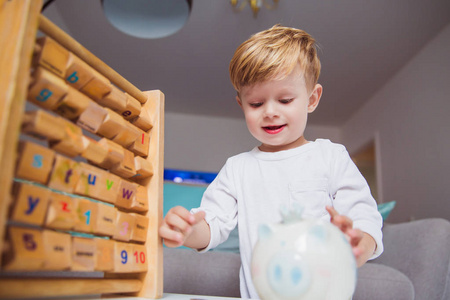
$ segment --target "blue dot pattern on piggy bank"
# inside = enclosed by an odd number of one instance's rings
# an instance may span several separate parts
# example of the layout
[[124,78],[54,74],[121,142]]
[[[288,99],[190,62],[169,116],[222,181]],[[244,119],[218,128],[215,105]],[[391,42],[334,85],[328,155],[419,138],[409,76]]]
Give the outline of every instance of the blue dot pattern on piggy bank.
[[264,300],[289,300],[293,299],[300,300],[308,299],[325,300],[350,300],[355,290],[357,274],[356,262],[350,245],[341,231],[335,226],[330,223],[316,219],[302,219],[299,211],[282,211],[284,223],[267,225],[261,225],[259,229],[259,239],[253,251],[251,267],[253,282],[260,298]]

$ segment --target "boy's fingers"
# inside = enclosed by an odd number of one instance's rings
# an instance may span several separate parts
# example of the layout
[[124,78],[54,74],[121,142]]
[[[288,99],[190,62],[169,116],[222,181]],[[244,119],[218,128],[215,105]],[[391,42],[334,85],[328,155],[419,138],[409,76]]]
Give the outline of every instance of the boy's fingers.
[[180,231],[184,233],[188,234],[191,229],[191,225],[183,219],[183,218],[176,214],[168,214],[165,219],[166,224],[172,229],[176,231]]
[[193,216],[195,220],[193,224],[196,224],[203,220],[204,220],[206,213],[204,211],[200,211],[194,214],[193,215]]
[[340,214],[331,206],[326,206],[326,210],[327,210],[331,217],[331,219],[332,219]]
[[185,208],[181,206],[177,206],[172,209],[172,212],[177,215],[181,218],[187,222],[191,224],[196,221],[195,220],[195,219],[191,213]]
[[169,227],[165,226],[161,226],[159,229],[159,233],[162,238],[163,238],[166,245],[166,246],[171,247],[175,247],[180,246],[183,242],[183,237],[182,233],[172,230]]

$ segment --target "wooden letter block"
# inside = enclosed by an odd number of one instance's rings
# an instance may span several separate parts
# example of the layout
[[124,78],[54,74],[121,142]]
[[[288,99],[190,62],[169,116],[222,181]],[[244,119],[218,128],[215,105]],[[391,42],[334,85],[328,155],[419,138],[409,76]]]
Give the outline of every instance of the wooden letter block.
[[77,199],[77,207],[76,211],[78,218],[73,230],[88,233],[94,233],[95,223],[98,217],[98,205],[94,202],[87,199]]
[[105,179],[103,177],[106,172],[90,165],[82,162],[80,162],[80,176],[75,188],[74,191],[77,194],[97,199],[100,198],[104,188],[104,184],[102,184]]
[[94,70],[85,62],[72,53],[69,53],[69,58],[68,60],[66,72],[64,77],[67,83],[76,89],[79,90],[91,80],[94,76]]
[[88,107],[91,102],[93,102],[91,99],[73,87],[69,86],[67,94],[58,103],[54,109],[56,113],[57,113],[67,119],[74,120],[80,116]]
[[87,108],[80,116],[76,124],[81,127],[93,133],[97,133],[98,130],[102,124],[107,114],[106,109],[94,102],[90,102],[89,106]]
[[76,200],[66,195],[55,193],[50,194],[50,203],[48,208],[45,226],[49,228],[68,230],[73,228],[77,220],[76,211],[75,212],[76,204]]
[[41,107],[51,110],[55,108],[60,100],[66,95],[68,91],[68,87],[64,81],[60,78],[52,73],[40,67],[33,73],[32,83],[29,90],[27,99]]
[[72,262],[71,236],[69,234],[57,232],[49,230],[44,230],[42,234],[43,235],[43,239],[45,251],[45,259],[44,264],[42,270],[65,270],[70,269]]
[[126,110],[122,112],[122,115],[125,119],[130,120],[131,120],[139,116],[141,111],[141,105],[139,101],[130,95],[126,93],[127,99]]
[[129,214],[135,217],[135,225],[132,231],[131,241],[135,241],[140,242],[144,242],[146,241],[149,223],[149,218],[145,217],[145,216],[133,213]]
[[50,188],[69,193],[73,193],[76,185],[79,180],[80,176],[80,170],[79,163],[63,156],[56,153],[54,165],[49,181],[48,185]]
[[98,130],[98,133],[103,136],[109,139],[113,139],[117,134],[124,130],[125,130],[126,125],[126,121],[124,120],[122,116],[121,116],[115,112],[107,108],[104,109],[108,112],[103,122],[100,126]]
[[125,180],[121,180],[121,185],[115,204],[118,207],[126,209],[130,209],[135,201],[137,190],[138,185],[135,183],[129,182]]
[[103,98],[108,94],[110,93],[112,89],[112,85],[109,80],[98,72],[94,70],[93,69],[94,75],[94,77],[81,88],[80,91],[84,93],[90,97],[91,98],[97,101]]
[[142,131],[140,131],[139,137],[127,148],[136,154],[144,157],[148,155],[149,149],[150,139],[150,135]]
[[115,242],[112,240],[100,238],[95,238],[94,240],[96,244],[96,260],[95,271],[112,271],[114,268],[114,253],[115,247],[114,249]]
[[114,204],[116,202],[117,196],[120,190],[122,180],[120,177],[108,172],[105,172],[103,177],[103,181],[101,183],[101,187],[102,191],[100,195],[99,194],[99,199],[106,202]]
[[24,141],[26,142],[21,142],[19,146],[18,165],[16,169],[16,176],[20,178],[29,180],[37,182],[42,184],[46,184],[51,170],[52,169],[55,155],[55,153],[51,150],[42,146],[30,142]]
[[67,50],[52,39],[48,37],[42,37],[37,39],[37,43],[40,47],[40,51],[34,53],[33,64],[38,64],[42,66],[51,71],[57,75],[62,78],[64,77],[66,70],[67,63],[69,58],[69,51]]
[[16,183],[14,188],[15,194],[15,202],[14,207],[12,213],[11,220],[41,226],[43,225],[45,216],[47,209],[51,192],[50,190],[45,188],[30,184],[24,183]]
[[136,173],[134,162],[134,155],[131,151],[124,149],[123,148],[124,153],[124,157],[122,161],[121,161],[110,169],[111,172],[120,176],[124,178],[129,178],[137,174]]
[[98,212],[97,217],[94,221],[94,233],[98,235],[107,236],[113,236],[115,229],[115,224],[117,213],[117,209],[112,206],[100,203],[96,203]]
[[45,258],[45,253],[41,231],[36,229],[18,227],[14,226],[10,226],[8,229],[9,248],[5,256],[3,270],[25,271],[38,270],[42,268]]
[[133,244],[132,248],[133,258],[133,263],[132,272],[146,272],[148,269],[147,250],[145,246],[136,244]]
[[120,163],[124,158],[124,154],[125,150],[123,147],[112,141],[105,138],[102,138],[99,142],[99,144],[103,146],[108,152],[108,154],[105,160],[101,163],[99,165],[104,168],[109,169]]
[[132,177],[135,179],[147,178],[153,175],[153,167],[151,163],[145,159],[139,156],[136,156],[135,158],[136,176]]
[[114,111],[120,113],[120,114],[125,111],[126,111],[127,103],[127,98],[126,94],[119,89],[113,85],[111,87],[111,92],[101,99],[97,99],[96,101],[103,106],[108,107]]
[[71,157],[75,157],[81,154],[84,149],[82,129],[69,121],[62,119],[64,121],[64,125],[65,137],[61,141],[55,142],[50,142],[49,144],[52,149],[67,156]]
[[59,117],[50,114],[43,110],[38,110],[36,111],[30,111],[26,112],[23,119],[22,128],[22,132],[35,136],[39,138],[51,140],[60,140],[64,138],[65,132],[63,127],[63,123]]
[[116,273],[131,273],[133,270],[133,246],[134,245],[126,243],[116,242],[114,244],[114,267],[113,272]]
[[104,161],[107,157],[108,153],[108,149],[101,145],[95,140],[85,136],[82,136],[83,147],[83,151],[81,154],[82,157],[86,159],[90,162],[97,165]]
[[72,262],[71,271],[94,271],[96,262],[95,263],[96,257],[96,244],[94,240],[95,239],[76,237],[72,237]]
[[135,218],[131,215],[130,214],[119,211],[117,211],[116,220],[116,226],[115,231],[113,237],[113,239],[127,242],[131,239],[132,231],[135,225]]
[[153,126],[153,120],[150,116],[149,112],[143,109],[142,108],[141,112],[138,117],[133,118],[135,119],[130,120],[131,123],[141,129],[146,132],[150,130]]

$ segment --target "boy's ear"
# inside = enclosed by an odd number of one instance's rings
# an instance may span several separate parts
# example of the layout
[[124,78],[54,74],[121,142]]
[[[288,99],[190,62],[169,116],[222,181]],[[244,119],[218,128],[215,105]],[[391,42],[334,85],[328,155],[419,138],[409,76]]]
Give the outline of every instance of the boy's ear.
[[240,107],[243,108],[242,103],[242,102],[239,97],[239,95],[237,95],[236,98],[236,100]]
[[308,113],[312,113],[317,107],[319,103],[320,99],[322,95],[323,88],[320,84],[316,84],[312,93],[309,99],[308,109]]

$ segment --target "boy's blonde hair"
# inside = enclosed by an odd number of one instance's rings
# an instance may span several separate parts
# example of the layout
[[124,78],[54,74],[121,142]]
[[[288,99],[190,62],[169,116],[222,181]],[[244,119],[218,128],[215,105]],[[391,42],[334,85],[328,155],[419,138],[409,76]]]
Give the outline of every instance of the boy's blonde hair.
[[317,53],[315,41],[309,34],[302,30],[276,25],[271,28],[253,35],[238,47],[230,63],[229,69],[231,81],[238,94],[242,87],[269,80],[278,79],[283,79],[291,73],[299,62],[305,76],[305,80],[308,90],[312,89],[318,81],[321,65]]

